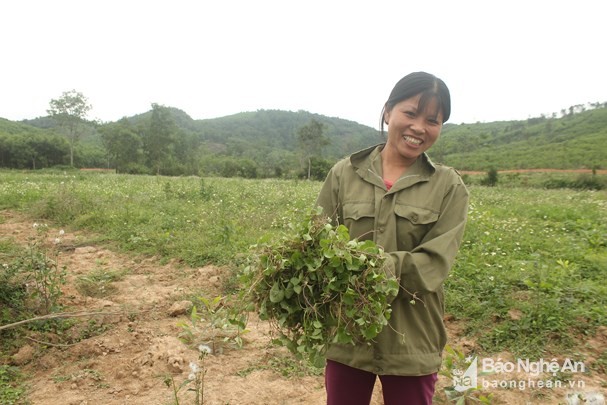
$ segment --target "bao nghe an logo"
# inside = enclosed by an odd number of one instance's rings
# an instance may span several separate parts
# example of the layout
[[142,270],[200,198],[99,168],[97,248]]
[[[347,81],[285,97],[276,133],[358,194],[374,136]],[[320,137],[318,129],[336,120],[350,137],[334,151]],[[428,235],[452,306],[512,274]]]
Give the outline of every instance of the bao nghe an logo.
[[466,370],[458,369],[454,369],[452,372],[454,389],[459,392],[463,392],[473,388],[477,388],[477,375],[478,377],[477,368],[477,357],[473,358],[470,363],[470,364]]

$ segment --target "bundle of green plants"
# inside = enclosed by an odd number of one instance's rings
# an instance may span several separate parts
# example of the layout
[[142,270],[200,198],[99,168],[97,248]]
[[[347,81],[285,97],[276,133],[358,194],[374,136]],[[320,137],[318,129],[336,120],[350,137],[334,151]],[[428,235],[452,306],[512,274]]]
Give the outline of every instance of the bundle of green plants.
[[285,346],[298,357],[310,360],[312,364],[321,367],[324,363],[324,354],[329,344],[334,343],[345,344],[370,343],[387,324],[391,313],[390,302],[399,290],[398,281],[386,272],[386,261],[391,260],[378,245],[371,241],[352,240],[346,227],[342,225],[335,226],[318,211],[312,211],[297,224],[290,224],[289,230],[276,241],[260,241],[253,249],[249,264],[243,272],[243,280],[246,286],[245,293],[255,305],[261,319],[270,321],[278,335],[274,342]]

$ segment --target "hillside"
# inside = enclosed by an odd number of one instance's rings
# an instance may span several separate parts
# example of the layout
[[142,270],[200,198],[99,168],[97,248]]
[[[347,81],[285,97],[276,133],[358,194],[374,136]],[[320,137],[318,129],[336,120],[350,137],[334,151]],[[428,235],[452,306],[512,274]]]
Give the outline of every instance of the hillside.
[[440,139],[431,151],[431,155],[437,160],[463,170],[486,170],[492,167],[502,170],[515,169],[552,168],[556,169],[607,168],[607,108],[599,108],[568,115],[561,118],[534,118],[523,121],[515,121],[454,125],[446,125]]
[[0,135],[24,135],[43,134],[48,132],[37,126],[33,125],[26,122],[19,122],[11,121],[0,117]]
[[[297,131],[313,119],[322,123],[329,143],[323,150],[322,158],[329,163],[360,149],[381,142],[382,138],[377,130],[351,121],[302,111],[260,110],[211,119],[196,120],[177,108],[159,106],[166,114],[163,119],[170,121],[165,148],[173,155],[165,165],[165,174],[202,174],[254,177],[265,177],[292,173],[299,158],[298,152]],[[537,117],[525,120],[467,124],[446,124],[440,139],[429,152],[433,160],[464,170],[487,170],[492,167],[501,170],[544,168],[558,169],[607,168],[607,108],[598,102],[592,110],[571,112],[560,118]],[[92,124],[85,129],[77,153],[78,167],[107,167],[108,159],[101,140],[101,134],[105,132],[126,133],[135,141],[131,154],[123,154],[121,163],[117,152],[110,153],[110,167],[122,167],[131,172],[143,172],[151,166],[144,159],[150,152],[145,150],[153,119],[150,111],[112,123]],[[34,142],[30,147],[41,157],[45,150],[37,152],[34,140],[44,135],[46,144],[51,139],[57,140],[57,130],[47,118],[42,117],[21,122],[0,119],[0,163],[3,167],[32,168],[27,158],[11,159],[12,155],[23,149],[22,144]],[[45,162],[57,162],[59,157],[39,161],[37,167],[46,167]],[[137,154],[138,160],[125,163]]]
[[0,118],[0,167],[19,168],[30,168],[34,169],[38,168],[54,166],[62,164],[68,159],[68,144],[66,138],[51,131],[38,128],[23,123],[15,122]]
[[[292,152],[297,149],[297,131],[313,119],[324,125],[324,134],[330,142],[323,152],[325,158],[337,159],[368,146],[381,142],[378,131],[355,122],[335,117],[330,117],[301,110],[296,112],[277,110],[259,110],[252,112],[243,112],[228,116],[212,119],[194,120],[184,112],[178,109],[170,108],[174,121],[180,129],[189,132],[202,143],[229,146],[233,149],[242,150],[249,148],[261,148],[287,151]],[[150,119],[151,111],[147,113],[128,118],[131,123],[138,124]]]

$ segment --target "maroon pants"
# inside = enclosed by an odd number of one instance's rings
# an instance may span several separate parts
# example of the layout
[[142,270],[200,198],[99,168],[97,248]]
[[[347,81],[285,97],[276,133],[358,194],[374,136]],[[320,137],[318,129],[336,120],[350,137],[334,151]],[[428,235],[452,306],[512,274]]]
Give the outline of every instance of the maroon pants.
[[[327,396],[327,405],[369,405],[377,376],[373,373],[354,368],[328,359],[325,371],[325,381]],[[437,378],[437,373],[428,375],[422,376],[401,376],[383,375],[379,376],[382,386],[384,405],[431,405]]]

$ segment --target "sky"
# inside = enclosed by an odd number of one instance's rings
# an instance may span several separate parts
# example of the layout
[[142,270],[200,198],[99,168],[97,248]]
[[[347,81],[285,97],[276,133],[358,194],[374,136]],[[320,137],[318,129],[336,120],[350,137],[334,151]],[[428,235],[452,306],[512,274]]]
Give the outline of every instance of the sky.
[[22,0],[0,2],[0,117],[15,121],[48,115],[49,101],[72,89],[82,93],[93,107],[88,118],[107,122],[149,111],[152,103],[179,108],[195,119],[204,119],[263,109],[300,110],[351,120],[377,129],[381,109],[396,81],[412,71],[426,71],[444,79],[452,94],[451,123],[465,123],[519,120],[565,110],[572,105],[607,101],[607,63],[605,37],[606,2],[602,0],[510,0],[506,1],[438,0],[346,0],[164,0]]

